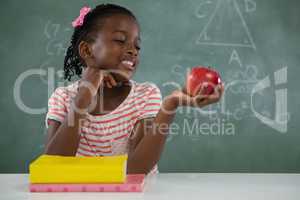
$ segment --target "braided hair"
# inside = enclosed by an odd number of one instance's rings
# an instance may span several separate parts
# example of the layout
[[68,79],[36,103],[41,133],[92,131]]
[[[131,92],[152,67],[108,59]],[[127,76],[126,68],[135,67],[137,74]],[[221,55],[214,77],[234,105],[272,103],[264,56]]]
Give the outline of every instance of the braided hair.
[[91,42],[95,41],[97,32],[104,22],[104,19],[113,15],[118,14],[124,14],[130,16],[136,20],[136,18],[132,12],[126,8],[113,4],[100,4],[93,9],[85,15],[84,20],[82,25],[75,27],[71,39],[70,45],[67,50],[64,61],[64,78],[71,82],[71,78],[76,74],[80,79],[83,67],[85,67],[85,63],[80,56],[78,47],[81,41]]

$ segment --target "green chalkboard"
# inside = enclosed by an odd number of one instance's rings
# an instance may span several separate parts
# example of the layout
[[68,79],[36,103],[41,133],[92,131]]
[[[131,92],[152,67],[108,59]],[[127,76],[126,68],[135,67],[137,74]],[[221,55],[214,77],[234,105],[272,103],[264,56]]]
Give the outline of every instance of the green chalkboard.
[[[280,0],[168,0],[160,1],[138,0],[120,0],[116,1],[97,1],[97,3],[117,3],[131,9],[140,21],[142,32],[142,51],[141,62],[133,80],[140,82],[147,81],[154,82],[161,90],[163,96],[168,95],[176,86],[184,84],[186,69],[196,65],[209,65],[215,67],[221,74],[227,88],[222,102],[203,109],[179,108],[176,116],[164,151],[159,166],[160,172],[300,172],[300,127],[299,102],[300,26],[299,1],[293,0],[284,1]],[[0,122],[1,126],[0,143],[0,172],[27,172],[29,162],[43,151],[46,130],[44,121],[47,107],[47,100],[53,89],[63,82],[62,72],[64,52],[69,42],[72,29],[70,22],[78,15],[80,7],[87,5],[94,7],[96,1],[63,1],[59,0],[29,1],[6,0],[2,2],[0,9],[0,57],[1,75],[0,84],[1,97],[0,106]],[[41,71],[40,75],[29,75]]]

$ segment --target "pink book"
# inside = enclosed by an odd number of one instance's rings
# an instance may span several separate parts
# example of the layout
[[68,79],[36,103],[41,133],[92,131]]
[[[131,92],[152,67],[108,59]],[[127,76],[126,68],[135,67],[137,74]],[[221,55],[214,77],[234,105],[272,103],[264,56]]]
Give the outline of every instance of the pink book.
[[64,184],[58,183],[60,184],[30,184],[29,187],[30,192],[142,192],[144,187],[145,179],[145,175],[143,174],[136,174],[134,175],[127,175],[126,181],[125,183],[107,184],[103,183],[83,184],[78,183]]

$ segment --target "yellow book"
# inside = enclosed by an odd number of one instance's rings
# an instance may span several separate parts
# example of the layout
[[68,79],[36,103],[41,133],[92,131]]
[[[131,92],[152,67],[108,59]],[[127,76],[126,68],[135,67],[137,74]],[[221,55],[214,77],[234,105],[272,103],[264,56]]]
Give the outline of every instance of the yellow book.
[[31,183],[124,183],[126,179],[127,155],[98,157],[80,157],[66,156],[46,155],[42,155],[32,162],[29,167],[29,179]]

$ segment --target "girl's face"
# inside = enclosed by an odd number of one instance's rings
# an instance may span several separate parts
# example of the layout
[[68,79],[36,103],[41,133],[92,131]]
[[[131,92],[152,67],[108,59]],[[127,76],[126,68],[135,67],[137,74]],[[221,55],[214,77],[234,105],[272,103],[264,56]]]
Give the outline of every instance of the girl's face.
[[112,16],[105,19],[101,29],[97,34],[97,37],[94,43],[91,44],[91,49],[95,65],[100,68],[109,70],[117,81],[124,81],[128,80],[132,77],[136,70],[139,60],[140,38],[140,32],[139,27],[136,21],[131,17],[123,14],[118,14]]

